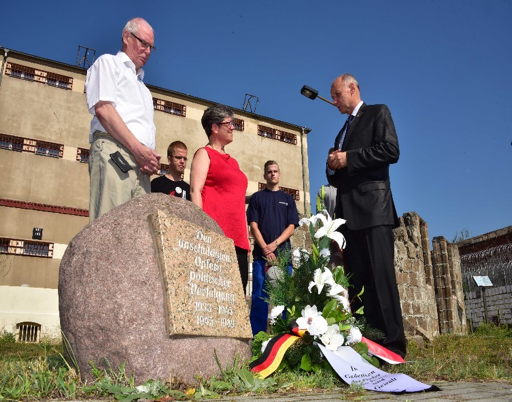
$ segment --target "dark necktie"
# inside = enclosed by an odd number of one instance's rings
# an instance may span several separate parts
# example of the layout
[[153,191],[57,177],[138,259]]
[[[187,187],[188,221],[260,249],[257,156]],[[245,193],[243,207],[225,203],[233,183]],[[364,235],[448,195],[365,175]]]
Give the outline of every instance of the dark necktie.
[[344,131],[338,147],[338,149],[342,150],[341,149],[343,145],[345,137],[349,130],[351,124],[354,118],[354,116],[353,115],[349,115],[347,119],[346,125],[346,129]]

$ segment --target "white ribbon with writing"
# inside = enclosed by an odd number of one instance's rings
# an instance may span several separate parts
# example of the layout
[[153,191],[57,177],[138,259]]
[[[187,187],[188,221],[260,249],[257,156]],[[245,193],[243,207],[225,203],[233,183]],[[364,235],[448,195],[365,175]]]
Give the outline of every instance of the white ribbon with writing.
[[371,365],[349,346],[341,346],[334,352],[330,351],[322,345],[318,344],[322,352],[332,367],[337,373],[346,383],[351,384],[358,381],[365,389],[374,391],[400,393],[407,392],[418,392],[428,390],[437,390],[437,387],[424,384],[404,374],[389,374]]

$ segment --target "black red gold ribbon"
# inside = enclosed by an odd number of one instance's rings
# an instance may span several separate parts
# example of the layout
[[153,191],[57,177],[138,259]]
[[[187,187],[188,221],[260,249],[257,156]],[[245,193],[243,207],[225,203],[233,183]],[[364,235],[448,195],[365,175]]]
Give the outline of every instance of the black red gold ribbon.
[[290,324],[290,333],[282,334],[276,336],[271,339],[267,345],[262,355],[256,360],[252,362],[249,366],[252,372],[256,373],[261,378],[266,378],[278,368],[287,350],[299,339],[305,335],[308,331],[299,329],[295,321]]

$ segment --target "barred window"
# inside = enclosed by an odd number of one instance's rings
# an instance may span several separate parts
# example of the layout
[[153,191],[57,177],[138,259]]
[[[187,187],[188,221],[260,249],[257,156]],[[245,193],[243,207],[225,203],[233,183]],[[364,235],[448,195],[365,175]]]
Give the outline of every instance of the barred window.
[[54,143],[41,141],[37,141],[35,148],[35,154],[38,155],[51,157],[58,158],[62,157],[63,151],[63,145],[58,144]]
[[[279,186],[280,190],[283,191],[283,192],[291,195],[295,201],[300,201],[300,191],[296,189],[289,188],[281,186]],[[265,187],[266,189],[266,183],[263,183],[259,182],[258,185],[258,190],[263,190]]]
[[167,113],[176,115],[186,117],[186,105],[184,105],[152,97],[153,98],[154,109]]
[[41,257],[48,258],[52,258],[53,254],[54,244],[50,243],[37,241],[6,238],[0,237],[0,254],[9,254]]
[[88,163],[90,150],[86,148],[77,148],[77,151],[76,160],[82,163]]
[[16,324],[17,332],[17,342],[39,342],[40,340],[41,325],[36,323],[30,322],[25,322]]
[[158,173],[160,175],[165,175],[169,173],[169,165],[167,164],[161,163],[160,165],[160,169]]
[[0,148],[3,149],[10,150],[18,152],[22,152],[23,150],[23,138],[8,135],[4,134],[0,134]]
[[37,155],[52,157],[57,158],[62,158],[63,156],[64,145],[55,143],[14,136],[0,133],[0,148],[20,152],[27,152],[34,153]]
[[53,86],[64,89],[72,89],[72,78],[53,73],[49,72],[47,74],[47,82],[46,80],[47,85]]
[[72,90],[73,81],[72,77],[65,76],[50,72],[18,64],[7,62],[6,67],[5,74],[15,78],[38,82],[59,88],[68,90]]
[[233,121],[234,129],[240,131],[244,131],[244,121],[243,119],[233,118]]
[[281,130],[273,129],[273,128],[261,125],[258,125],[258,135],[287,143],[295,145],[297,144],[297,138],[296,134],[286,132]]

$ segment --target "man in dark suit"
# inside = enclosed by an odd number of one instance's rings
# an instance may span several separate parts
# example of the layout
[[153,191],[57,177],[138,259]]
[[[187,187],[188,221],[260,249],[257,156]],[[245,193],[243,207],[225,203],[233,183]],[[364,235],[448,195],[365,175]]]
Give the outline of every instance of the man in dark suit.
[[[347,73],[335,79],[331,87],[331,95],[335,105],[341,113],[349,116],[345,124],[336,138],[334,147],[330,149],[327,161],[327,176],[329,183],[337,187],[336,217],[345,219],[347,223],[340,228],[347,241],[347,245],[344,251],[345,269],[346,273],[351,275],[351,282],[354,286],[350,290],[353,312],[364,304],[364,315],[371,326],[384,332],[385,338],[381,344],[404,358],[406,349],[400,303],[394,268],[394,243],[393,228],[399,225],[390,187],[389,165],[398,161],[399,155],[399,145],[393,121],[388,107],[384,105],[367,105],[361,101],[359,85],[356,79]],[[360,302],[356,296],[364,286],[364,292]]]

